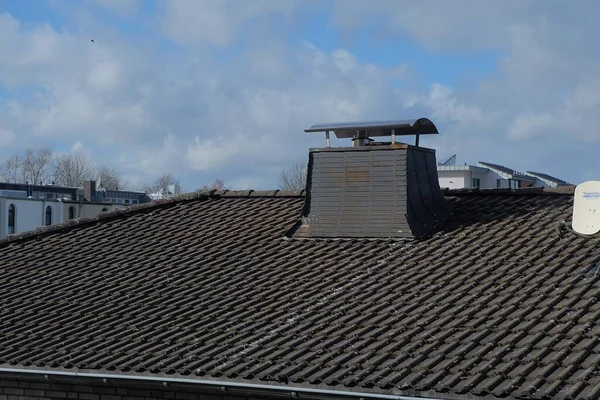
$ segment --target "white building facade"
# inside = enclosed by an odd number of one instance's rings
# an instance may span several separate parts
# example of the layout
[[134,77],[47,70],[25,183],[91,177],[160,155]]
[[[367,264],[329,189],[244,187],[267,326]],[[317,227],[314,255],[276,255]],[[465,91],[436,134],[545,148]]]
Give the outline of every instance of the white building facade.
[[479,162],[477,166],[469,165],[439,164],[437,168],[439,183],[441,188],[458,189],[464,189],[479,188],[483,189],[502,188],[509,188],[514,189],[528,187],[553,187],[565,185],[570,185],[566,182],[545,174],[527,172],[522,173],[500,165],[483,162]]
[[0,197],[0,237],[34,230],[39,227],[60,224],[70,219],[80,218],[93,216],[103,212],[123,207],[124,206],[104,203],[87,203],[75,201],[48,200],[44,199],[11,197]]
[[36,185],[13,183],[0,183],[0,237],[13,234],[34,230],[39,227],[60,224],[70,219],[89,217],[94,216],[100,213],[136,204],[148,202],[153,200],[143,192],[116,190],[96,190],[96,181],[86,181],[83,188],[72,188],[49,185]]

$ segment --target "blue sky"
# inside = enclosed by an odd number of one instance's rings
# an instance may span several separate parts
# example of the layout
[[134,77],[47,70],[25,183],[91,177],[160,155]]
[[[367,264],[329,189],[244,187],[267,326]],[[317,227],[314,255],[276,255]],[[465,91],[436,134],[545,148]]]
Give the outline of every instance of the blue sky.
[[167,171],[179,177],[185,190],[193,190],[220,178],[233,188],[276,188],[280,170],[307,157],[308,148],[320,144],[323,138],[303,134],[304,127],[325,121],[429,116],[443,133],[424,142],[437,150],[439,160],[457,154],[458,163],[486,161],[519,169],[545,172],[576,183],[599,178],[595,160],[600,134],[595,127],[600,99],[599,52],[595,43],[600,5],[586,0],[578,2],[580,13],[565,1],[424,0],[419,2],[401,0],[0,0],[0,158],[5,158],[28,147],[48,145],[57,151],[83,149],[98,162],[113,166],[130,182],[144,183]]

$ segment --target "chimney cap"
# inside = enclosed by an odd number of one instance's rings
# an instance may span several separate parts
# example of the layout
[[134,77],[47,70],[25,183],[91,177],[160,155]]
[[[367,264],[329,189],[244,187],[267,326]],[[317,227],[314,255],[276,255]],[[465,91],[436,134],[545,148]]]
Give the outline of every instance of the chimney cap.
[[381,121],[362,121],[339,123],[322,123],[316,124],[305,130],[306,133],[325,132],[334,132],[337,138],[353,138],[357,131],[366,131],[369,136],[375,137],[399,135],[439,134],[439,131],[433,122],[427,118],[420,118],[416,119],[393,120]]

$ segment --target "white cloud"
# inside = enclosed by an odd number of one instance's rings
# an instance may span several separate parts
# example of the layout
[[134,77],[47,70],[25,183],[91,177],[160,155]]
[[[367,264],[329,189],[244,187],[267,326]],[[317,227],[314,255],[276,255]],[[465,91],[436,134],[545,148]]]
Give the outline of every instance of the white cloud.
[[1,126],[0,127],[0,147],[7,147],[11,145],[15,140],[17,136],[14,132]]
[[[366,3],[355,0],[336,0],[333,20],[341,29],[350,30],[358,24],[369,23],[378,18],[380,28],[392,36],[405,31],[419,44],[435,52],[459,51],[463,52],[496,51],[502,54],[497,73],[473,88],[454,88],[451,101],[445,92],[438,90],[438,101],[434,103],[433,92],[423,102],[443,120],[463,120],[466,112],[480,121],[473,121],[473,127],[491,132],[500,140],[502,135],[511,140],[529,140],[541,134],[557,137],[570,136],[575,140],[600,140],[600,132],[581,125],[577,122],[595,120],[594,107],[586,107],[586,97],[594,105],[596,95],[593,90],[581,95],[583,88],[594,87],[600,65],[600,51],[594,42],[600,33],[600,26],[592,21],[600,16],[600,7],[595,1],[583,0],[574,8],[559,0],[538,1],[528,0],[460,0],[449,2],[438,0],[425,0],[417,2],[405,0],[376,0]],[[485,121],[494,121],[495,125],[490,131],[488,125]],[[586,134],[582,136],[579,130],[587,128]]]
[[[129,152],[122,152],[118,158],[117,163],[123,171],[128,171],[131,177],[135,177],[134,180],[138,181],[140,177],[147,182],[165,173],[170,173],[177,176],[181,168],[185,166],[182,161],[181,141],[172,133],[168,133],[162,137],[162,139],[157,145],[137,146]],[[136,172],[132,176],[131,172]]]
[[536,114],[529,112],[528,113],[519,115],[514,118],[513,122],[509,128],[508,135],[510,139],[527,139],[536,136],[542,135],[546,132],[549,132],[556,128],[557,122],[554,116],[548,113]]
[[367,2],[360,0],[334,0],[333,21],[344,30],[351,31],[357,27],[376,22],[379,28],[383,27],[394,34],[406,33],[421,44],[433,51],[474,50],[503,47],[507,39],[504,34],[506,29],[514,24],[518,24],[527,15],[527,9],[531,7],[531,0],[455,0],[450,2],[443,0],[374,0]]
[[187,163],[192,170],[199,171],[207,171],[224,167],[238,156],[241,151],[250,150],[248,147],[252,147],[252,143],[246,143],[240,142],[236,143],[234,138],[229,139],[223,138],[216,142],[208,138],[204,140],[196,136],[194,142],[188,146],[185,156]]
[[[266,0],[246,1],[177,0],[160,3],[156,36],[162,33],[182,47],[163,49],[143,46],[97,20],[91,44],[88,30],[56,28],[49,24],[26,24],[5,13],[0,15],[0,85],[20,93],[0,104],[0,140],[4,153],[33,144],[80,143],[136,181],[167,172],[186,176],[191,189],[211,182],[217,177],[240,187],[253,183],[273,188],[280,168],[306,159],[308,147],[322,145],[322,136],[307,135],[302,130],[315,122],[429,115],[439,127],[443,135],[422,140],[437,149],[440,157],[457,153],[460,158],[491,159],[520,168],[528,148],[534,148],[539,159],[560,149],[566,136],[575,141],[600,141],[596,112],[600,103],[600,52],[594,42],[600,30],[596,22],[600,6],[588,1],[584,14],[558,0],[456,1],[346,0],[334,1],[333,23],[347,31],[377,20],[378,30],[385,30],[390,37],[405,33],[430,51],[449,52],[497,51],[501,55],[496,72],[482,81],[452,87],[436,83],[427,87],[416,87],[419,73],[406,64],[386,67],[365,62],[346,49],[323,50],[313,44],[291,45],[287,37],[302,14],[321,2]],[[122,16],[140,13],[140,1],[88,0]],[[543,147],[531,142],[543,138]],[[222,50],[234,52],[223,57]]]
[[140,5],[139,0],[87,0],[97,5],[118,15],[125,16],[129,16],[135,13],[138,9]]
[[265,19],[273,15],[279,18],[288,18],[295,7],[295,1],[267,0],[239,1],[235,0],[178,0],[165,2],[165,13],[162,25],[164,32],[180,44],[187,45],[196,45],[207,44],[221,48],[225,47],[231,43],[244,27],[245,22],[255,19],[255,24],[265,23]]
[[224,182],[226,187],[230,190],[261,190],[256,188],[263,188],[267,186],[270,182],[263,177],[265,176],[252,175],[248,176],[240,176],[230,181]]
[[71,147],[71,153],[82,153],[87,151],[84,146],[80,141],[76,141]]
[[470,126],[484,126],[491,116],[485,114],[481,107],[474,105],[466,104],[459,101],[453,92],[452,88],[444,86],[438,83],[434,83],[430,88],[430,90],[420,101],[421,104],[428,106],[431,110],[433,118],[448,121],[456,121],[465,127]]

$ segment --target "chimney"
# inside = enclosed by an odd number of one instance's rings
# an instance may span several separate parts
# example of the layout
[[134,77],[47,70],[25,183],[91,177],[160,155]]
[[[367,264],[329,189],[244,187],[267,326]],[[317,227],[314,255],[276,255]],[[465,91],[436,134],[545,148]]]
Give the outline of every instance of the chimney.
[[[290,231],[291,237],[306,238],[395,238],[414,239],[430,235],[449,213],[449,208],[441,192],[438,180],[435,150],[418,146],[420,134],[439,134],[438,130],[428,118],[414,120],[328,124],[315,125],[304,132],[326,132],[327,147],[310,149],[307,175],[306,198],[301,221]],[[334,133],[338,139],[352,139],[352,147],[331,147],[329,132]],[[416,135],[416,144],[412,145],[396,142],[396,136]],[[374,142],[372,137],[391,137],[390,142]]]
[[89,201],[89,202],[96,201],[96,182],[94,181],[85,181],[84,184],[84,200]]

